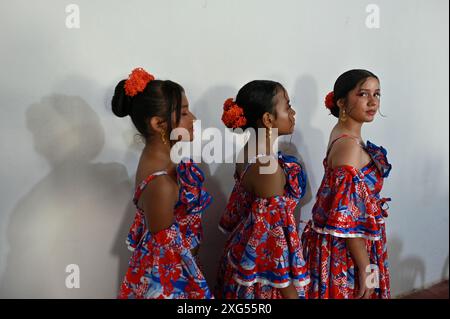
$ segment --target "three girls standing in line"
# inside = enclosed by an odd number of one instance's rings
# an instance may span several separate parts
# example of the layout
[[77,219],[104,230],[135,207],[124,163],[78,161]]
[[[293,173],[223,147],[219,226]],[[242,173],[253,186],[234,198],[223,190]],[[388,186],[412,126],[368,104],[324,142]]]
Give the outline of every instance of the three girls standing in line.
[[[222,120],[228,128],[249,130],[256,143],[256,154],[246,145],[243,150],[244,163],[236,163],[235,184],[219,226],[228,236],[220,263],[215,294],[217,298],[261,299],[290,298],[390,298],[384,218],[388,216],[385,207],[388,198],[381,198],[380,193],[384,178],[388,176],[391,167],[387,160],[385,150],[369,142],[363,144],[361,136],[362,124],[372,122],[379,107],[380,90],[378,77],[366,70],[351,70],[341,75],[336,82],[334,89],[326,98],[326,106],[339,120],[331,132],[329,146],[323,163],[325,172],[312,213],[312,219],[300,236],[293,213],[306,188],[306,173],[296,158],[280,152],[274,154],[272,130],[277,130],[279,135],[293,134],[295,122],[295,112],[290,104],[288,93],[280,83],[269,81],[252,81],[240,89],[235,101],[229,98],[224,105]],[[196,118],[189,110],[188,100],[182,87],[174,82],[157,80],[143,69],[135,69],[128,78],[117,85],[112,102],[113,111],[118,117],[130,116],[137,129],[146,141],[136,173],[136,189],[133,201],[137,208],[134,222],[130,230],[127,241],[132,252],[129,267],[119,293],[119,298],[170,298],[207,299],[213,297],[204,277],[197,258],[202,236],[201,215],[213,199],[203,187],[204,175],[192,160],[186,159],[176,165],[170,160],[170,149],[174,143],[169,138],[171,130],[178,127],[185,128],[193,140],[193,122]],[[274,170],[264,174],[268,162],[276,164]]]

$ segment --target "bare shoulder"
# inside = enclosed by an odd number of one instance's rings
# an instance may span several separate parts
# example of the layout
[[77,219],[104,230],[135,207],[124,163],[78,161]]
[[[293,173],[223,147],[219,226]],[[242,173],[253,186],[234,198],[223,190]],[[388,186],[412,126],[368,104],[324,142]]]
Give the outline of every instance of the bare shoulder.
[[178,200],[178,186],[168,175],[163,175],[157,177],[150,182],[144,190],[139,201],[140,205],[142,208],[147,221],[148,226],[151,232],[157,232],[169,227],[173,222],[173,209]]
[[284,193],[284,187],[286,182],[285,175],[283,169],[279,166],[278,160],[274,159],[276,161],[264,162],[258,160],[250,169],[248,173],[249,180],[254,194],[259,197],[266,198],[276,196],[282,196]]
[[170,176],[166,175],[161,175],[154,178],[147,186],[142,195],[143,197],[147,197],[151,199],[157,199],[159,195],[165,194],[164,198],[166,197],[172,200],[176,200],[178,193],[178,185]]
[[364,152],[361,146],[352,138],[342,138],[334,143],[333,147],[328,157],[329,162],[333,168],[346,165],[351,166],[358,168],[361,168],[364,160]]

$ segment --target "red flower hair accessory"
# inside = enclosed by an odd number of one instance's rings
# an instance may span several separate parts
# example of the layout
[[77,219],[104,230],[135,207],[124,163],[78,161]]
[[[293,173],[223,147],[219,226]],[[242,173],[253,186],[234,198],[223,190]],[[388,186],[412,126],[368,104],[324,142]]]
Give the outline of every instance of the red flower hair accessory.
[[229,128],[240,128],[246,125],[247,124],[247,120],[244,115],[244,110],[235,103],[232,98],[228,98],[224,103],[222,119],[223,123]]
[[335,108],[334,96],[334,92],[332,91],[329,93],[328,93],[325,99],[325,106],[329,109],[331,110],[334,106]]
[[126,81],[124,86],[126,95],[132,97],[143,91],[146,87],[149,82],[155,79],[153,75],[150,74],[142,68],[135,68],[131,73]]

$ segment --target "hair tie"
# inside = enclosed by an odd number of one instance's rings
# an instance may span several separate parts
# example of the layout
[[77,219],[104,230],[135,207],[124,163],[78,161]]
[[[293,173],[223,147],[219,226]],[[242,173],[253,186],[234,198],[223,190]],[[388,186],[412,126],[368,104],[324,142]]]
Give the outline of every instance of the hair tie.
[[154,76],[150,74],[142,68],[135,68],[130,74],[124,85],[126,95],[130,97],[133,97],[144,90],[149,82],[155,80]]
[[223,123],[229,128],[240,128],[246,125],[247,124],[247,120],[244,115],[244,110],[234,102],[232,98],[228,98],[224,103],[222,119]]

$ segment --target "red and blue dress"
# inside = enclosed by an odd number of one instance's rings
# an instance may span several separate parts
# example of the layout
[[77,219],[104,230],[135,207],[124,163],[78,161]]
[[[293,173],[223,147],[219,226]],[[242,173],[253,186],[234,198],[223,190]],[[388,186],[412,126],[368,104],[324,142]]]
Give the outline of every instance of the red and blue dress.
[[390,298],[389,272],[386,241],[385,218],[387,217],[386,202],[391,199],[380,197],[384,178],[388,177],[391,167],[387,160],[385,148],[377,146],[368,141],[364,148],[371,158],[370,163],[361,169],[350,166],[342,166],[335,168],[328,167],[326,158],[323,162],[325,174],[317,194],[317,199],[312,212],[312,219],[306,227],[302,236],[305,259],[307,260],[311,281],[308,297],[312,299],[340,298],[353,299],[358,292],[358,272],[346,244],[346,238],[366,238],[366,246],[371,265],[378,273],[373,282],[378,284],[371,298]]
[[220,264],[218,274],[218,282],[215,294],[217,298],[238,299],[281,299],[282,295],[279,289],[287,287],[293,283],[300,297],[305,297],[305,286],[310,282],[303,255],[302,248],[294,216],[294,211],[298,202],[305,192],[306,186],[306,174],[295,158],[278,152],[278,163],[284,171],[286,178],[285,190],[283,196],[275,196],[268,198],[261,198],[245,190],[241,183],[243,177],[249,166],[243,171],[241,175],[235,174],[235,184],[224,213],[220,221],[219,228],[229,235]]
[[177,168],[177,175],[179,186],[179,199],[174,208],[175,222],[168,228],[156,233],[150,233],[147,228],[144,213],[137,205],[139,199],[147,184],[158,176],[168,174],[164,171],[155,173],[147,177],[136,189],[133,201],[137,208],[135,218],[128,235],[127,242],[129,249],[133,251],[129,264],[128,270],[120,288],[119,298],[172,299],[208,299],[213,297],[191,251],[200,244],[202,237],[201,217],[202,213],[213,200],[203,187],[204,175],[198,166],[190,160],[180,162]]

